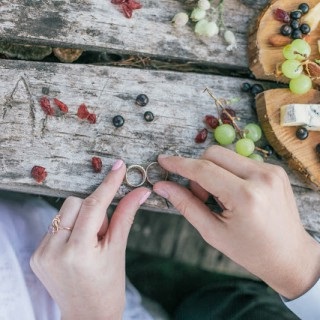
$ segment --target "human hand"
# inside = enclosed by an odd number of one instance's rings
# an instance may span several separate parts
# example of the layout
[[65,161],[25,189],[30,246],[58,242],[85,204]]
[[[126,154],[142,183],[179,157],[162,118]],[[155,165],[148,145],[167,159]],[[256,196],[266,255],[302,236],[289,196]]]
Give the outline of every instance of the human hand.
[[[320,278],[320,246],[304,229],[301,223],[291,186],[285,171],[280,167],[255,161],[239,155],[223,147],[213,146],[208,149],[200,159],[192,159],[170,156],[160,156],[158,160],[161,166],[167,170],[178,174],[191,180],[191,191],[173,182],[163,181],[155,184],[154,191],[169,200],[199,232],[205,241],[263,280],[279,293],[289,299],[296,298],[308,290]],[[224,206],[224,211],[220,214],[213,212],[204,204],[210,193]]]
[[136,211],[151,193],[147,188],[138,188],[126,195],[119,203],[110,221],[106,215],[106,211],[122,182],[126,168],[122,161],[118,160],[114,165],[111,171],[96,190],[84,200],[74,197],[68,197],[60,209],[61,219],[60,227],[72,227],[72,230],[60,229],[56,234],[47,234],[32,257],[30,262],[32,269],[47,289],[60,308],[63,319],[92,320],[122,319],[125,300],[125,252],[128,234],[132,225]]

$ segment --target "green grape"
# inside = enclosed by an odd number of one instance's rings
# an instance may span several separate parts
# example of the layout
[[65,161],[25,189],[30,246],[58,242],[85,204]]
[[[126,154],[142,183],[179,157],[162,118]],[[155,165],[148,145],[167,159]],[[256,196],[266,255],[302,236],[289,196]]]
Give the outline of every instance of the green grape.
[[296,94],[303,94],[308,92],[312,87],[312,83],[311,79],[307,76],[303,74],[302,73],[299,77],[290,80],[289,87],[291,91],[292,92]]
[[286,59],[291,60],[297,60],[301,61],[305,60],[310,56],[311,52],[311,48],[309,44],[305,41],[301,39],[296,39],[290,44],[285,46],[283,50],[283,55]]
[[238,154],[242,155],[247,157],[252,154],[255,148],[254,142],[250,139],[246,138],[241,138],[243,139],[238,140],[235,145],[235,149]]
[[254,153],[252,153],[248,158],[252,159],[259,162],[264,162],[264,160],[262,156],[258,154]]
[[251,124],[247,124],[244,128],[245,137],[252,140],[253,142],[257,142],[261,138],[262,134],[262,130],[261,130],[260,126],[254,123],[249,123]]
[[288,78],[293,79],[299,77],[303,70],[303,68],[300,62],[296,60],[287,60],[283,63],[282,64],[281,69],[283,74]]
[[229,124],[222,124],[217,127],[214,132],[214,137],[217,142],[221,145],[226,145],[230,144],[235,140],[236,134],[235,129]]

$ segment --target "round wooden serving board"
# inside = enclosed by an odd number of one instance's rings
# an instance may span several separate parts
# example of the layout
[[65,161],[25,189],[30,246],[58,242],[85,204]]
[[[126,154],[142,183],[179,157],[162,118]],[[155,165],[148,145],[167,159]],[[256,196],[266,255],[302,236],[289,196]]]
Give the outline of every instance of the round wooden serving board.
[[[277,21],[274,17],[273,13],[278,7],[289,12],[297,9],[302,0],[271,0],[269,4],[261,14],[257,21],[257,22],[249,36],[248,54],[249,58],[249,65],[251,70],[257,79],[264,79],[288,83],[289,79],[283,76],[277,76],[276,74],[277,64],[281,64],[285,60],[283,56],[282,51],[284,46],[275,47],[270,44],[270,37],[280,33],[280,28],[284,23]],[[320,59],[317,41],[320,40],[320,23],[318,27],[309,34],[306,39],[311,46],[312,52],[309,60]],[[305,2],[309,4],[311,10],[315,5],[319,3],[319,0],[310,0]],[[313,82],[315,86],[320,85],[320,80],[318,80]]]
[[320,157],[316,154],[315,149],[316,145],[320,142],[320,131],[310,131],[307,139],[302,141],[296,138],[295,134],[297,127],[285,127],[280,125],[280,106],[292,103],[301,103],[305,104],[314,103],[320,103],[320,91],[315,90],[311,90],[307,93],[303,95],[295,95],[291,93],[289,89],[272,89],[259,94],[256,99],[257,110],[259,121],[266,137],[277,153],[287,161],[290,167],[298,171],[303,180],[309,184],[314,190],[320,190]]

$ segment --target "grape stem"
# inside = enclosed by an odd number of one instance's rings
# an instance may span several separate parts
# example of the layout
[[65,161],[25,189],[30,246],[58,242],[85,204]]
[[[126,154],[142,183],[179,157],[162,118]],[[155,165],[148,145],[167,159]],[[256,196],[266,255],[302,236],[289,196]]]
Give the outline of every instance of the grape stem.
[[[227,111],[225,107],[222,103],[221,100],[217,99],[213,94],[208,88],[205,88],[203,92],[207,92],[213,99],[217,108],[217,110],[219,106],[232,122],[233,125],[240,137],[240,138],[244,138],[245,136],[240,128],[235,121],[235,118],[231,116],[229,112]],[[255,150],[256,150],[262,153],[266,156],[268,156],[268,151],[267,151],[262,148],[255,146]],[[219,115],[219,110],[218,113]]]
[[[217,108],[220,107],[227,116],[232,122],[233,125],[240,137],[241,138],[243,138],[244,137],[243,132],[240,128],[235,121],[235,118],[232,116],[230,114],[226,109],[224,105],[221,102],[221,100],[217,99],[213,94],[208,88],[205,88],[204,92],[207,92],[214,100],[217,107]],[[219,115],[219,112],[218,113]]]

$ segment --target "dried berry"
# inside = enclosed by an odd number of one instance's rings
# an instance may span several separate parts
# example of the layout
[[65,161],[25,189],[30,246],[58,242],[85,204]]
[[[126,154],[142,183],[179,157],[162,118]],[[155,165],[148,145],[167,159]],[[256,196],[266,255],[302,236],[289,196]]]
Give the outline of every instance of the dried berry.
[[146,111],[144,114],[144,119],[148,122],[152,122],[154,120],[154,116],[152,112],[150,111]]
[[219,126],[219,121],[215,116],[211,115],[206,115],[204,119],[205,124],[212,129],[214,129]]
[[65,104],[61,101],[55,98],[54,99],[53,98],[54,102],[63,113],[68,113],[68,108],[66,104]]
[[90,114],[85,104],[84,103],[80,105],[77,112],[77,116],[81,119],[86,119],[88,118]]
[[43,96],[40,100],[40,104],[42,109],[46,115],[48,115],[53,116],[55,112],[54,113],[54,109],[51,106],[49,99],[45,96]]
[[136,98],[136,103],[138,106],[142,106],[142,107],[147,105],[149,101],[149,99],[147,95],[143,94],[139,94]]
[[37,181],[38,183],[42,183],[46,178],[47,177],[47,173],[45,168],[41,166],[34,166],[31,171],[31,175],[33,179]]
[[200,130],[196,136],[195,138],[195,142],[197,143],[201,143],[205,142],[206,139],[208,134],[208,130],[204,128],[205,129]]
[[274,9],[273,15],[274,13],[274,18],[279,21],[286,23],[290,21],[290,17],[289,13],[279,8],[278,7],[275,11]]
[[133,0],[127,0],[126,2],[129,7],[133,10],[140,9],[142,8],[142,5],[140,3]]
[[118,127],[122,127],[123,126],[125,121],[123,117],[120,115],[116,115],[118,116],[113,117],[112,121],[114,126],[118,128]]
[[88,122],[92,124],[95,124],[96,122],[96,114],[92,113],[91,112],[87,118]]
[[133,10],[139,9],[143,7],[142,6],[139,2],[132,0],[111,0],[111,3],[118,5],[120,5],[125,17],[130,18],[132,17]]
[[92,157],[91,161],[94,172],[98,173],[101,172],[102,168],[102,162],[101,158],[97,157]]

